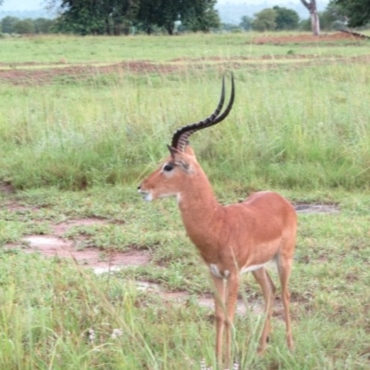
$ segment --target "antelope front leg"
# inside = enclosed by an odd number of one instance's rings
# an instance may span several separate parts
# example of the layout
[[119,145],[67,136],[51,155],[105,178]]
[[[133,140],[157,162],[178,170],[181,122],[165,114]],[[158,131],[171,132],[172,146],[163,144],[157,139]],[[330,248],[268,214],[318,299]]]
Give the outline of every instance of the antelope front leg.
[[231,357],[232,337],[233,322],[234,318],[236,304],[238,292],[239,284],[239,279],[238,272],[230,275],[227,281],[227,292],[226,296],[227,310],[227,317],[225,321],[226,329],[226,364],[228,367],[231,366],[230,361]]
[[216,277],[212,275],[213,280],[215,288],[214,296],[215,308],[216,330],[216,355],[219,366],[222,364],[222,346],[223,334],[225,322],[225,283],[224,279]]

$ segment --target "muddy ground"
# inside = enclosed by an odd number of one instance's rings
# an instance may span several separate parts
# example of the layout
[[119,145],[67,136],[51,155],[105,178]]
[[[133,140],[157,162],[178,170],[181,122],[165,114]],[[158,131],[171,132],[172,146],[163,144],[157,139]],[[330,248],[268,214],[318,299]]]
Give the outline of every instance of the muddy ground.
[[[66,239],[64,236],[71,228],[81,226],[108,225],[108,221],[97,218],[81,218],[50,225],[52,231],[50,234],[32,235],[27,235],[22,238],[19,243],[13,244],[8,244],[3,247],[9,250],[16,249],[24,253],[39,253],[46,258],[67,258],[73,260],[79,268],[88,268],[93,270],[97,274],[106,274],[113,273],[122,269],[130,267],[144,266],[151,261],[150,251],[146,250],[132,248],[131,250],[123,252],[117,251],[103,251],[97,248],[90,247],[81,249],[78,248],[81,236]],[[185,301],[190,297],[189,293],[185,291],[169,292],[165,291],[159,284],[142,281],[137,283],[139,290],[152,291],[160,295],[163,299],[181,303]],[[339,208],[335,205],[329,204],[308,204],[302,203],[295,205],[297,213],[306,213],[304,214],[317,213],[326,214],[339,212]],[[201,295],[197,300],[200,306],[213,309],[213,298],[209,295]],[[263,314],[263,303],[255,300],[248,303],[248,309],[258,314]],[[274,312],[274,316],[283,318],[283,308],[281,300],[277,297]],[[27,208],[16,203],[12,202],[6,208],[11,212],[27,211]],[[246,313],[247,308],[246,303],[240,298],[237,303],[236,313],[242,315]]]

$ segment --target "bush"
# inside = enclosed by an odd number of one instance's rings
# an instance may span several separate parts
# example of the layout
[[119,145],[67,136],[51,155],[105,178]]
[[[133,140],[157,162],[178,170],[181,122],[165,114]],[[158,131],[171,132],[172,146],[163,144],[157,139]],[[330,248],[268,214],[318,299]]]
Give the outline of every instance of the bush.
[[275,6],[273,8],[276,12],[277,16],[276,17],[276,29],[279,30],[290,30],[297,29],[298,27],[299,20],[299,16],[294,10],[283,7]]
[[253,30],[264,32],[265,31],[274,30],[276,27],[276,20],[277,14],[275,10],[270,8],[271,9],[265,9],[255,14],[255,18],[252,23],[252,26]]
[[7,16],[8,17],[4,17],[1,22],[1,28],[3,33],[9,33],[9,34],[14,32],[14,26],[18,21],[19,23],[20,19],[15,17]]

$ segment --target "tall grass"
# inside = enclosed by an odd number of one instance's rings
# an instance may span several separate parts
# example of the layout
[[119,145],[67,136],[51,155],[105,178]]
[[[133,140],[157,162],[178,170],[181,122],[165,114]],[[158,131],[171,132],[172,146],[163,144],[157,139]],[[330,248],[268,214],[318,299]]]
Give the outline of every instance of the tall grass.
[[[219,56],[226,58],[231,57],[250,57],[266,55],[284,55],[289,51],[298,54],[332,57],[333,55],[348,56],[367,55],[368,42],[359,40],[347,40],[323,43],[315,42],[307,44],[296,43],[294,39],[286,45],[282,44],[263,44],[255,45],[252,40],[269,36],[283,36],[287,34],[283,32],[278,35],[271,35],[252,32],[240,34],[201,34],[183,35],[179,37],[157,36],[136,36],[109,38],[102,36],[87,36],[83,37],[59,35],[1,39],[2,52],[0,56],[0,62],[9,63],[11,67],[16,63],[28,62],[53,64],[58,63],[68,64],[89,63],[112,63],[124,60],[152,60],[158,62],[165,62],[173,59],[184,58],[201,58]],[[291,31],[287,35],[292,35]]]
[[[3,254],[0,257],[0,267],[3,272],[7,272],[2,279],[1,301],[7,303],[0,306],[0,358],[2,369],[128,369],[174,369],[171,364],[178,363],[182,369],[195,368],[185,353],[199,352],[195,341],[201,341],[208,346],[209,335],[205,329],[206,325],[195,304],[186,309],[180,306],[169,309],[165,307],[159,308],[158,299],[154,294],[139,292],[131,282],[124,283],[115,277],[98,279],[87,271],[79,270],[60,261],[42,261],[39,257],[15,256]],[[179,324],[175,329],[167,323],[175,321]]]
[[[189,369],[200,370],[202,358],[215,370],[214,342],[215,338],[213,309],[198,306],[197,294],[210,292],[211,283],[207,277],[207,272],[191,244],[182,231],[180,218],[175,214],[176,202],[157,203],[150,206],[130,197],[128,188],[124,196],[118,187],[100,189],[96,187],[85,192],[59,192],[55,190],[30,190],[4,197],[0,194],[0,233],[5,222],[6,231],[0,240],[0,245],[10,240],[20,246],[19,250],[0,249],[0,362],[3,369],[109,369],[137,370],[146,369]],[[285,330],[280,299],[275,303],[271,341],[264,356],[256,356],[256,349],[264,317],[260,312],[263,298],[257,285],[250,276],[243,275],[240,296],[246,303],[246,314],[236,314],[235,324],[234,353],[241,369],[362,369],[369,368],[369,312],[368,295],[370,280],[368,269],[370,235],[368,231],[370,194],[341,193],[337,191],[334,195],[341,205],[341,213],[329,215],[299,215],[299,234],[290,284],[292,321],[295,351],[290,354],[285,343]],[[137,269],[130,268],[114,274],[97,276],[85,268],[59,258],[45,260],[39,255],[22,253],[21,242],[10,231],[32,232],[41,221],[52,224],[71,218],[87,217],[97,215],[113,222],[111,226],[92,230],[80,229],[85,237],[101,239],[114,230],[115,222],[120,220],[126,239],[121,242],[123,250],[127,245],[152,242],[150,248],[151,262]],[[155,289],[141,291],[135,280],[153,281],[161,284],[161,291],[180,290],[190,292],[185,300],[167,299]],[[16,211],[7,208],[7,201],[16,201],[24,207]],[[277,281],[277,272],[271,271],[272,278]],[[72,231],[64,237],[73,238]]]
[[[152,167],[167,154],[165,145],[169,143],[173,132],[178,126],[202,119],[213,111],[219,98],[222,72],[233,67],[229,65],[209,65],[205,63],[193,69],[190,65],[180,73],[145,73],[138,75],[123,71],[115,75],[94,75],[84,80],[61,81],[42,86],[0,86],[0,142],[2,153],[0,160],[0,178],[19,188],[55,186],[65,189],[78,189],[99,184],[127,183],[137,180],[148,165]],[[314,189],[321,187],[343,187],[347,189],[367,187],[370,182],[370,113],[368,106],[370,99],[369,78],[370,66],[360,63],[343,63],[339,61],[330,65],[308,66],[245,67],[234,70],[236,77],[236,100],[229,118],[218,126],[195,135],[191,140],[200,160],[213,179],[220,180],[224,178],[256,188],[269,186]]]

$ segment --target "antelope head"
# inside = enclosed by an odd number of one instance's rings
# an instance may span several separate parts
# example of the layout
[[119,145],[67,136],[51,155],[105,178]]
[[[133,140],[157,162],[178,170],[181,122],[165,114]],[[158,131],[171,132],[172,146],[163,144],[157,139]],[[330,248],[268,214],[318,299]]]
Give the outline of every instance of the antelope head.
[[235,93],[234,79],[231,73],[231,94],[229,102],[223,113],[221,112],[225,99],[225,77],[223,75],[221,95],[218,105],[214,112],[208,117],[201,121],[181,127],[174,133],[171,144],[168,147],[170,154],[159,167],[145,179],[143,181],[138,188],[138,191],[146,201],[151,201],[160,198],[175,196],[179,200],[184,189],[189,188],[189,184],[194,184],[197,177],[205,176],[200,166],[197,161],[194,153],[189,144],[188,138],[195,132],[214,125],[225,119],[231,110],[234,101]]

